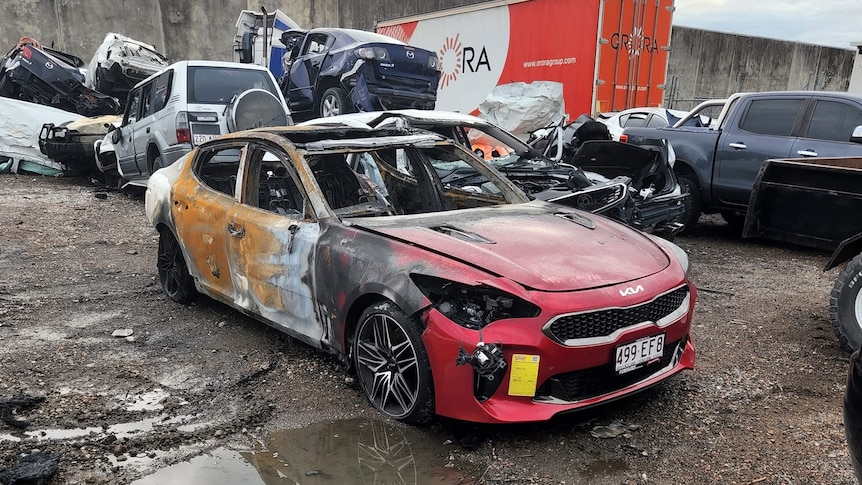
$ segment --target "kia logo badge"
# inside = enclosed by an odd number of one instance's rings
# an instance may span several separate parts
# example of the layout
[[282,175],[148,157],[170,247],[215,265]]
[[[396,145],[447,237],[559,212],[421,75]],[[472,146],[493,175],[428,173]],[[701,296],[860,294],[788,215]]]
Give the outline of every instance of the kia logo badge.
[[639,285],[635,287],[628,287],[619,291],[620,295],[623,296],[630,296],[644,291],[644,288],[640,285]]
[[410,59],[414,59],[415,55],[413,51],[409,51],[409,49],[406,53],[407,58]]

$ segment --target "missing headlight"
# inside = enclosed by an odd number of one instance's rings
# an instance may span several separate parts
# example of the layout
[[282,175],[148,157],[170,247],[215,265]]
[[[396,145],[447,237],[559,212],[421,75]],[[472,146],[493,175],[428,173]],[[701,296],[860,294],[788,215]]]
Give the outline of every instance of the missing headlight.
[[432,303],[437,310],[455,323],[470,329],[478,330],[495,321],[510,318],[529,318],[537,316],[541,310],[535,305],[517,297],[487,286],[471,286],[439,278],[424,275],[412,274],[411,278],[420,290]]

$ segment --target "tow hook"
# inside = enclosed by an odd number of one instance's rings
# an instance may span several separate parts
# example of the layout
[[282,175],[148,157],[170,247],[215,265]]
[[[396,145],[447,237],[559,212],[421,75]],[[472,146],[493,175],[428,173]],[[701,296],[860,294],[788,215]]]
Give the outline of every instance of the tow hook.
[[472,354],[468,354],[461,345],[459,349],[459,354],[456,360],[456,365],[461,366],[469,363],[474,368],[474,395],[480,401],[484,401],[490,398],[499,386],[507,368],[507,364],[500,344],[490,344],[480,341]]

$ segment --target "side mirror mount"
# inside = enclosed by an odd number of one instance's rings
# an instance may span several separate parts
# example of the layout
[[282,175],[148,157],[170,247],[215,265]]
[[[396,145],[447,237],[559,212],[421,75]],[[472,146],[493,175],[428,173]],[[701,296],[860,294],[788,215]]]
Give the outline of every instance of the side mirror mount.
[[116,145],[122,141],[121,130],[119,129],[113,129],[111,132],[111,139],[112,143]]
[[858,143],[862,144],[862,125],[858,126],[856,126],[851,135],[850,140],[851,142]]

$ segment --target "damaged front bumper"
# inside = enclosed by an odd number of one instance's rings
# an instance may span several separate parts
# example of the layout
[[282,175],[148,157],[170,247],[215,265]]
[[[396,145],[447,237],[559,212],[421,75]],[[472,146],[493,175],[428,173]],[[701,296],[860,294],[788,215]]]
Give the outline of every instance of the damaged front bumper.
[[[461,420],[489,423],[507,423],[546,421],[558,414],[588,408],[636,393],[694,366],[695,348],[689,334],[696,292],[693,286],[684,284],[647,302],[620,308],[620,288],[616,286],[578,292],[577,298],[570,294],[537,294],[542,312],[538,317],[501,320],[488,325],[480,332],[457,325],[433,307],[422,315],[426,329],[422,336],[431,364],[435,390],[437,414]],[[639,315],[645,306],[671,309],[667,302],[672,295],[677,306],[658,322],[646,321],[613,329],[608,334],[561,341],[552,337],[548,327],[561,317],[595,315],[607,327],[607,315],[600,314],[611,310]],[[615,365],[616,349],[660,336],[665,344],[660,355],[634,368],[617,371]],[[640,282],[643,287],[653,287],[663,279],[659,274]],[[572,309],[572,301],[588,302],[591,309]]]
[[67,171],[77,171],[91,173],[98,172],[95,162],[95,154],[94,145],[97,140],[102,140],[106,134],[89,134],[80,132],[62,125],[57,126],[52,123],[42,125],[39,135],[39,147],[41,152],[52,160],[63,165]]

